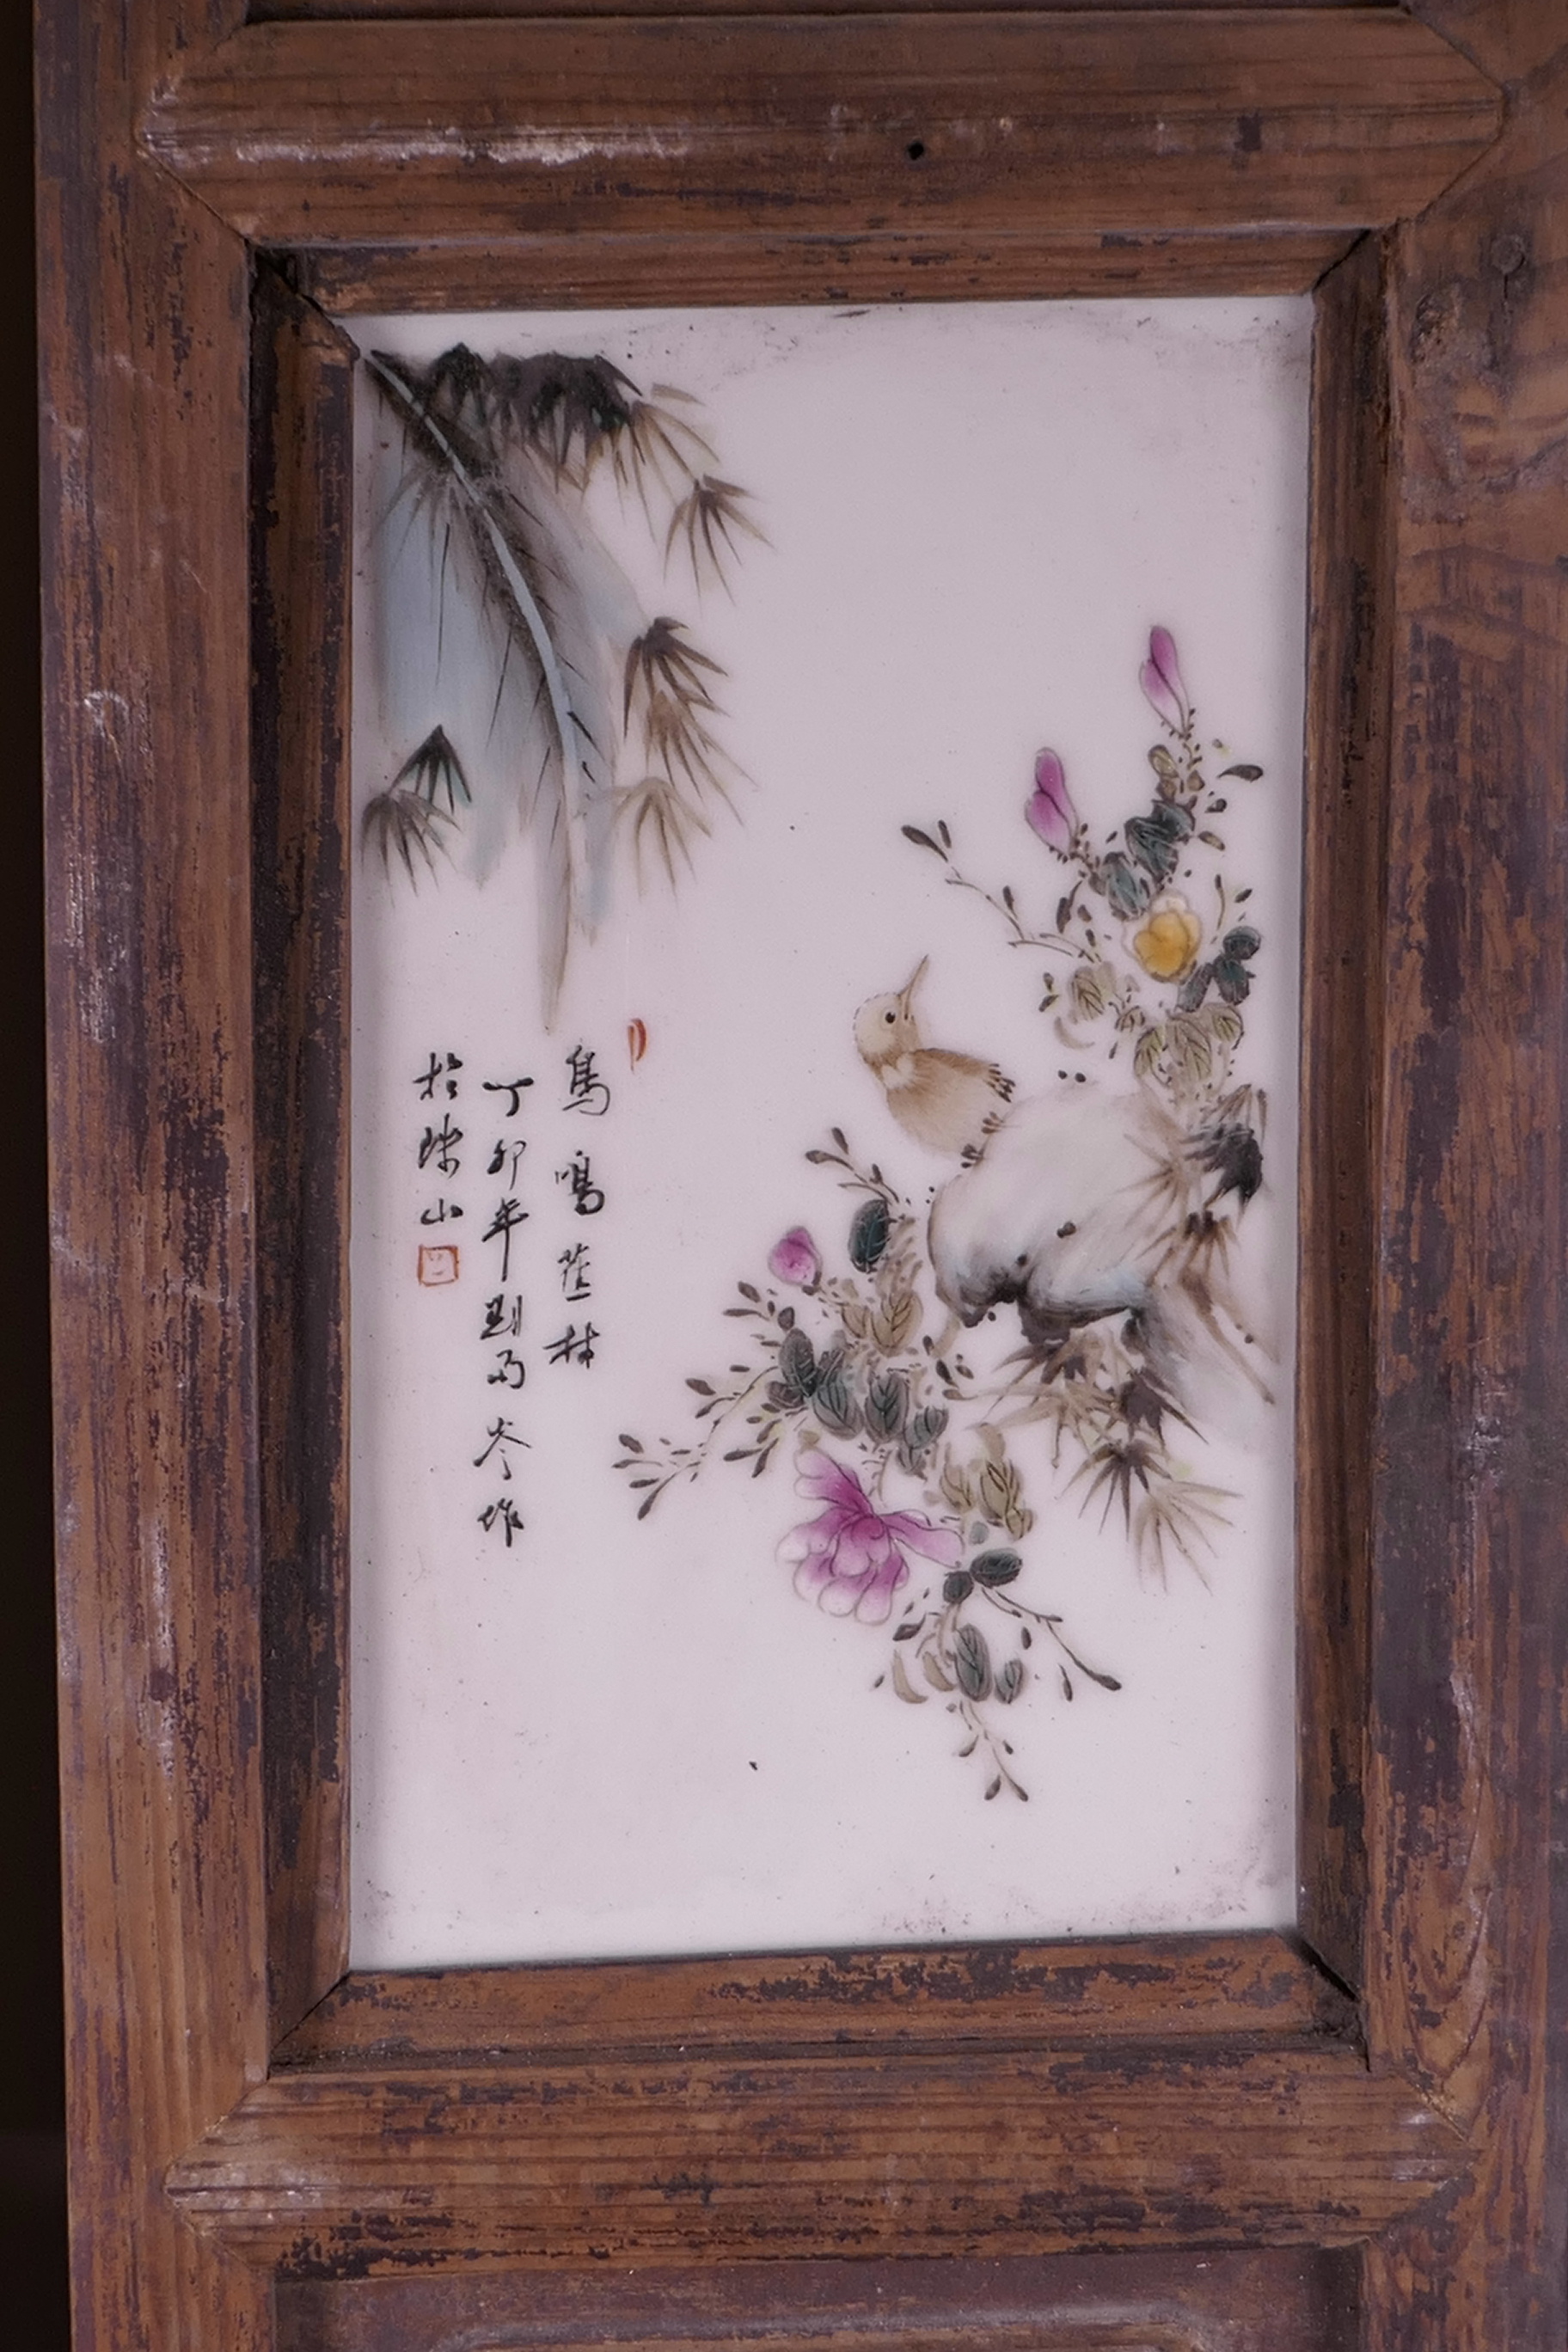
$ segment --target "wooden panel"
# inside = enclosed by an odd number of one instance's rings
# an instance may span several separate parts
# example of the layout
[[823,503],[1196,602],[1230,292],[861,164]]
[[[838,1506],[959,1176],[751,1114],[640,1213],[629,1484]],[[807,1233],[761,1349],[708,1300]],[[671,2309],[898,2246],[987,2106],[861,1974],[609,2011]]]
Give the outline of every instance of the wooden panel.
[[769,2352],[868,2352],[895,2344],[903,2352],[1351,2352],[1356,2341],[1356,2264],[1352,2254],[1291,2251],[1237,2254],[1087,2256],[1038,2260],[777,2263],[639,2273],[600,2264],[589,2273],[285,2284],[278,2294],[279,2352],[492,2352],[491,2347],[658,2345],[679,2352],[716,2342]]
[[[1370,2349],[1558,2352],[1568,2328],[1568,1879],[1549,1866],[1563,1770],[1563,1073],[1568,1069],[1568,39],[1540,0],[1421,0],[1510,93],[1507,141],[1413,229],[1400,233],[1391,281],[1396,518],[1386,1024],[1369,1023],[1367,1100],[1383,1104],[1364,1973],[1370,2073],[1351,2045],[1312,2030],[1310,1999],[1273,2047],[1269,2030],[1058,2045],[993,2024],[887,2047],[753,2047],[745,2061],[668,2048],[674,2020],[613,2064],[539,2053],[539,2022],[491,1984],[409,2000],[408,2036],[503,2046],[458,2066],[402,2060],[385,2028],[403,1995],[352,1986],[266,2084],[245,519],[246,256],[218,220],[137,160],[132,125],[257,234],[383,257],[538,237],[592,221],[598,257],[626,236],[763,226],[784,280],[818,233],[864,295],[906,250],[947,290],[984,251],[1028,271],[1057,238],[1264,224],[1333,239],[1439,189],[1489,134],[1484,88],[1420,28],[1384,11],[1270,11],[1267,25],[1216,16],[716,26],[684,49],[669,26],[288,26],[237,30],[220,1],[42,13],[46,509],[68,1920],[79,2343],[259,2352],[270,2340],[270,2286],[215,2252],[215,2231],[263,2266],[664,2263],[1385,2237],[1367,2253]],[[1356,1911],[1353,1838],[1314,1849],[1315,1922],[1331,1958]],[[1368,262],[1326,298],[1349,341],[1373,348]],[[1135,32],[1151,73],[1117,128],[1113,89]],[[1328,1559],[1353,1548],[1354,1497],[1323,1504]],[[1372,758],[1377,709],[1353,702],[1338,740]],[[1363,919],[1365,876],[1342,868],[1348,923]],[[1231,2015],[1245,1977],[1215,1977],[1214,2018]],[[339,2065],[330,2036],[361,2032],[366,2053]],[[657,135],[600,138],[651,109]]]
[[151,43],[193,37],[197,25],[173,6],[141,8],[123,25],[64,6],[41,13],[39,50],[46,759],[63,1776],[74,2319],[78,2347],[252,2352],[270,2333],[267,2290],[181,2231],[159,2185],[169,2157],[232,2105],[265,2063],[251,1237],[246,465],[246,254],[213,215],[133,155],[130,86],[145,79]]
[[347,1336],[348,1290],[347,926],[353,347],[269,270],[258,278],[253,331],[253,761],[255,872],[258,1331],[263,1664],[262,1728],[267,1794],[271,2037],[282,2035],[340,1979],[347,1964]]
[[183,2215],[248,2259],[296,2273],[419,2266],[744,2260],[785,2256],[1015,2253],[1182,2244],[1344,2244],[1378,2231],[1463,2174],[1464,2144],[1444,2119],[1342,2047],[1176,2052],[1104,2044],[1051,2053],[955,2051],[936,2063],[897,2051],[848,2059],[643,2060],[606,2065],[286,2071],[259,2087],[171,2169],[166,2187]]
[[1507,142],[1454,197],[1398,238],[1390,339],[1400,466],[1384,1094],[1387,1125],[1381,1274],[1372,1740],[1367,1812],[1372,1891],[1365,1982],[1376,2063],[1408,2070],[1473,2140],[1474,2189],[1370,2257],[1372,2352],[1418,2345],[1554,2352],[1568,2339],[1568,1882],[1560,1859],[1568,1656],[1568,1461],[1562,1420],[1568,1373],[1564,1139],[1568,1123],[1568,539],[1563,535],[1568,468],[1568,27],[1559,8],[1434,0],[1430,12],[1509,74],[1514,92]]
[[1300,1927],[1315,1950],[1351,1985],[1360,1982],[1366,1887],[1363,1831],[1371,1448],[1373,1422],[1373,1302],[1380,1111],[1378,1096],[1385,816],[1388,788],[1392,539],[1389,431],[1381,249],[1370,238],[1326,280],[1320,293],[1314,372],[1304,908],[1300,1281],[1298,1377],[1298,1609]]
[[1012,237],[961,238],[941,233],[910,234],[684,236],[678,242],[637,236],[542,237],[472,246],[316,248],[297,257],[297,282],[331,312],[716,303],[1057,299],[1149,295],[1306,293],[1352,247],[1356,236],[1342,230],[1213,232],[1191,236],[1129,234],[1058,236],[1043,229]]
[[1103,2036],[1160,2041],[1213,2035],[1256,2040],[1353,2032],[1353,2011],[1331,1982],[1278,1936],[1157,1937],[1038,1948],[993,1946],[915,1951],[566,1967],[465,1969],[349,1978],[275,2054],[279,2066],[402,2063],[431,2058],[550,2056],[679,2050],[731,2051],[761,2042],[770,2048],[959,2046],[998,2037],[1058,2047]]
[[[446,18],[621,16],[668,13],[669,0],[253,0],[247,16],[251,22],[325,20],[375,21],[396,17]],[[1203,0],[1032,0],[1038,14],[1136,11],[1147,15],[1199,13]],[[681,12],[689,15],[821,14],[821,0],[686,0]],[[1241,0],[1248,14],[1282,10],[1366,9],[1366,0]],[[841,0],[836,14],[884,13],[888,0]],[[983,9],[994,7],[995,0],[921,0],[924,5]],[[1397,11],[1402,0],[1371,0],[1372,7]]]
[[161,87],[142,121],[148,149],[240,231],[264,244],[467,244],[591,227],[595,233],[721,230],[935,230],[949,236],[1300,226],[1353,229],[1420,208],[1496,134],[1497,93],[1458,52],[1405,16],[1377,9],[1186,16],[975,14],[762,19],[257,25]]

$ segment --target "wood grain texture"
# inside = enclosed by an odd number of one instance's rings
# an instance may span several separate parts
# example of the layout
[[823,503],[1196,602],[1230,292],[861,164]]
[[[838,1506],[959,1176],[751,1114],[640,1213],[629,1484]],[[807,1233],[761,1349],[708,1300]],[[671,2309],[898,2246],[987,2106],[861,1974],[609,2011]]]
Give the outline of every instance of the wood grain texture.
[[587,2273],[283,2284],[278,2293],[279,2352],[497,2352],[503,2347],[661,2344],[677,2352],[716,2342],[762,2352],[874,2352],[893,2343],[910,2352],[1352,2352],[1356,2332],[1356,2264],[1353,2253],[1291,2251],[1175,2256],[1162,2254],[1027,2259],[771,2263],[659,2270],[652,2275],[601,2263]]
[[874,1953],[455,1970],[350,1976],[275,2053],[277,2066],[364,2065],[443,2060],[771,2049],[961,2048],[979,2042],[1060,2047],[1104,2037],[1160,2042],[1211,2037],[1278,2043],[1288,2037],[1354,2038],[1352,2008],[1324,1974],[1276,1935],[1153,1937],[1027,1948],[1000,1945]]
[[[252,0],[247,15],[252,23],[320,20],[379,21],[391,18],[495,17],[524,20],[541,16],[563,17],[668,13],[668,0]],[[1200,11],[1203,0],[1031,0],[1035,12],[1041,15],[1132,12],[1187,16]],[[683,15],[821,14],[819,0],[687,0]],[[1279,10],[1367,10],[1367,0],[1243,0],[1249,15]],[[845,0],[835,14],[885,13],[888,0]],[[994,0],[921,0],[921,5],[982,9],[994,8]],[[1372,7],[1394,13],[1402,0],[1371,0]]]
[[79,2352],[260,2352],[270,2332],[266,2288],[183,2231],[160,2189],[168,2158],[231,2105],[266,2064],[254,1428],[247,622],[245,251],[211,214],[135,156],[131,121],[152,44],[215,30],[217,13],[167,7],[112,16],[66,7],[43,11],[39,51],[46,760],[66,1937],[75,2328]]
[[1190,16],[984,14],[754,18],[255,24],[211,55],[195,54],[154,93],[142,124],[146,148],[242,234],[266,246],[466,244],[569,232],[931,230],[951,238],[981,236],[1288,227],[1356,230],[1419,208],[1452,181],[1496,135],[1496,90],[1456,50],[1405,16],[1381,9],[1251,13],[1240,8]]
[[353,497],[353,346],[268,269],[257,277],[252,330],[252,727],[258,1408],[263,1752],[266,1779],[271,2040],[279,2039],[331,1990],[347,1967],[348,1704],[348,971],[350,597]]
[[1079,299],[1145,295],[1286,294],[1309,292],[1357,240],[1344,230],[1245,230],[1190,236],[1121,233],[1060,236],[1041,226],[1032,232],[995,238],[941,233],[683,235],[679,241],[634,235],[522,238],[473,246],[313,248],[292,258],[298,285],[331,313],[726,303]]
[[1419,2346],[1558,2352],[1568,2335],[1568,1883],[1562,1867],[1568,1471],[1561,1413],[1568,1385],[1563,1139],[1568,1116],[1568,32],[1562,9],[1432,2],[1426,13],[1468,42],[1510,88],[1507,138],[1452,197],[1398,236],[1392,282],[1390,335],[1400,481],[1384,1066],[1387,1129],[1379,1289],[1379,1404],[1369,1830],[1372,1895],[1366,1968],[1368,2030],[1377,2063],[1407,2071],[1463,2128],[1478,2154],[1472,2189],[1369,2256],[1372,2352]]
[[938,2063],[898,2051],[853,2058],[703,2060],[277,2073],[172,2167],[165,2186],[183,2215],[249,2261],[294,2275],[429,2267],[540,2266],[842,2256],[1031,2253],[1170,2245],[1346,2244],[1376,2233],[1455,2183],[1467,2164],[1460,2134],[1393,2077],[1373,2078],[1356,2053],[1342,2047],[1176,2051],[1102,2043],[1072,2052],[950,2052]]
[[1380,1108],[1381,951],[1390,735],[1393,534],[1382,250],[1370,237],[1320,288],[1314,359],[1303,949],[1300,1184],[1301,1275],[1298,1307],[1298,1664],[1300,1927],[1310,1944],[1349,1985],[1361,1982],[1365,1917],[1364,1738],[1367,1701],[1371,1451],[1375,1404],[1373,1329]]
[[[790,2269],[803,2254],[1037,2256],[1043,2249],[1337,2244],[1375,2235],[1363,2266],[1367,2352],[1559,2352],[1568,2328],[1568,1879],[1550,1873],[1564,1776],[1563,1150],[1568,1064],[1568,55],[1560,8],[1535,0],[1421,0],[1472,60],[1387,10],[670,24],[239,26],[221,0],[60,1],[44,14],[42,212],[68,1927],[79,2342],[92,2352],[266,2352],[268,2265],[338,2273],[435,2269],[442,2291],[500,2294],[487,2265],[526,2268],[534,2283],[632,2262]],[[1377,432],[1320,445],[1318,772],[1337,777],[1343,824],[1318,840],[1314,904],[1381,926],[1358,1030],[1353,984],[1331,967],[1331,923],[1315,929],[1313,1069],[1328,1071],[1339,1127],[1309,1158],[1319,1227],[1347,1218],[1345,1257],[1310,1341],[1311,1411],[1355,1454],[1355,1265],[1368,1258],[1378,1397],[1368,1482],[1370,1722],[1359,1970],[1353,1812],[1360,1517],[1353,1461],[1315,1509],[1326,1642],[1310,1686],[1325,1726],[1303,1786],[1342,1804],[1309,1837],[1310,1924],[1335,1968],[1360,1978],[1370,2070],[1322,1979],[1222,1940],[1183,1970],[1157,1944],[1094,1956],[1078,1996],[1039,1955],[1012,1955],[1009,1990],[963,1956],[348,1982],[262,2080],[268,2029],[260,1725],[270,1703],[274,1796],[309,1786],[332,1709],[263,1682],[262,1561],[299,1501],[286,1464],[258,1475],[289,1305],[263,1290],[311,1091],[277,1048],[310,959],[291,961],[287,865],[269,814],[252,906],[246,255],[232,228],[302,247],[300,285],[503,289],[512,264],[607,300],[630,262],[690,298],[1075,287],[1072,273],[1127,265],[1141,291],[1345,238],[1464,179],[1389,246],[1383,312],[1399,478],[1384,555],[1367,504]],[[1324,350],[1376,416],[1380,316],[1365,253],[1325,293]],[[331,1973],[331,1802],[315,1818],[327,1901],[284,1901],[279,2015]],[[287,465],[293,568],[321,596],[315,478],[294,444]],[[1377,587],[1389,583],[1391,801],[1380,835]],[[1367,1105],[1377,1184],[1361,1223],[1347,1119]],[[1215,2343],[1125,2310],[1100,2340]],[[330,698],[287,772],[329,770]],[[1503,145],[1472,162],[1489,134],[1489,79],[1507,87]],[[277,598],[275,656],[309,640]]]

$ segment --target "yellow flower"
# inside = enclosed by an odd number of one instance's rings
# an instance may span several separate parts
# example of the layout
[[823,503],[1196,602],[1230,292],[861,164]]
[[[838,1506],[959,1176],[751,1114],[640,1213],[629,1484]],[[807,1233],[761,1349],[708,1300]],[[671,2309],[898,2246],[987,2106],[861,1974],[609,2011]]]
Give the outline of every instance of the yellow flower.
[[1183,897],[1173,894],[1161,897],[1152,904],[1143,926],[1132,938],[1132,949],[1146,971],[1157,980],[1173,981],[1181,978],[1194,961],[1203,936],[1202,923]]

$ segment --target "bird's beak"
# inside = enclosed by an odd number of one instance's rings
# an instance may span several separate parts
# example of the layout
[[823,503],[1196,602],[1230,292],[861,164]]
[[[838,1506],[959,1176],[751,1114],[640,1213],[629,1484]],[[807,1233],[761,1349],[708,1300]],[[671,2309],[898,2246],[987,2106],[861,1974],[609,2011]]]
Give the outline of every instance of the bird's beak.
[[922,957],[915,971],[900,994],[900,1002],[906,1014],[910,1012],[913,993],[927,970],[930,957]]

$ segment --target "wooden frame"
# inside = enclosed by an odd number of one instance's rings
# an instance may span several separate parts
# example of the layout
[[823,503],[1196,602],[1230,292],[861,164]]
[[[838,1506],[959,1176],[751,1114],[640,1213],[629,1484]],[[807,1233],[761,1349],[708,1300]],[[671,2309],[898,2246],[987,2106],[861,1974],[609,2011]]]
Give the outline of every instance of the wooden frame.
[[[1559,2347],[1568,2325],[1563,1977],[1568,1943],[1551,1832],[1562,1778],[1567,559],[1561,528],[1568,37],[1521,0],[1382,6],[409,22],[384,0],[244,24],[235,0],[43,12],[46,602],[68,1921],[79,2340],[263,2347],[884,2334],[1022,2342]],[[348,351],[325,311],[658,298],[854,298],[1318,288],[1303,1301],[1301,1937],[342,1978],[342,1070]]]

